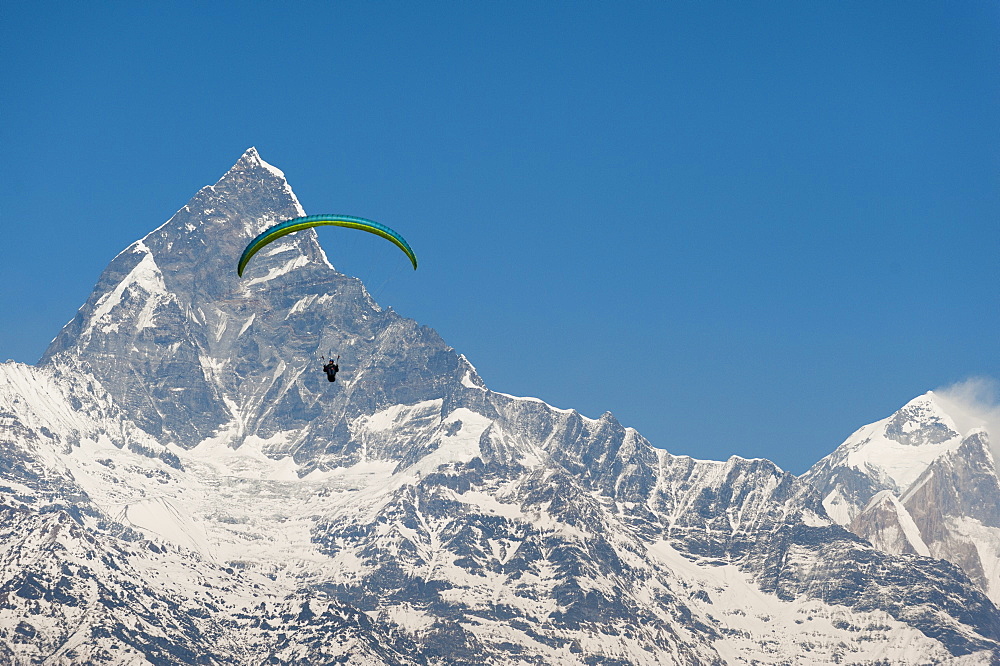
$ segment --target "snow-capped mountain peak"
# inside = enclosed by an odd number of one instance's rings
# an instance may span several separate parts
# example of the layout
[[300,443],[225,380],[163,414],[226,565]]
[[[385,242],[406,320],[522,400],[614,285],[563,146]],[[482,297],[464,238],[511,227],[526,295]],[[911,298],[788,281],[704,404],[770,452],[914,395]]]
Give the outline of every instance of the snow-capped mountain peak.
[[889,417],[860,428],[849,437],[837,449],[817,464],[853,469],[870,476],[900,492],[907,487],[938,457],[959,447],[963,438],[957,427],[954,419],[945,409],[933,392],[928,392],[910,401]]
[[[991,601],[952,564],[925,557],[887,554],[828,520],[818,491],[766,460],[702,461],[658,450],[608,412],[595,420],[541,401],[489,391],[471,364],[430,329],[374,303],[360,282],[329,267],[311,231],[290,235],[261,253],[240,279],[235,264],[245,244],[265,226],[302,212],[284,177],[251,149],[214,185],[202,189],[173,218],[111,261],[87,302],[51,345],[39,367],[0,366],[0,521],[9,551],[0,548],[0,598],[16,599],[9,616],[32,618],[0,628],[0,662],[22,663],[55,654],[66,663],[308,663],[476,665],[541,664],[675,665],[741,663],[942,663],[954,657],[983,661],[1000,648],[1000,616]],[[953,428],[931,403],[915,403],[840,451],[856,477],[873,468],[894,488],[909,470],[894,467],[890,449],[951,451]],[[925,466],[925,492],[979,476],[978,440],[968,439],[954,450],[977,465]],[[870,509],[888,508],[911,543],[927,521],[889,495]],[[29,552],[55,530],[70,538],[37,559]],[[331,383],[319,368],[330,353],[340,354],[340,375]],[[59,608],[69,598],[79,612]]]
[[986,427],[989,420],[963,402],[944,393],[929,392],[913,400],[887,418],[861,428],[803,476],[821,492],[825,509],[833,519],[887,552],[919,554],[942,558],[954,563],[995,600],[1000,600],[1000,485]]
[[306,214],[289,184],[283,171],[275,166],[265,161],[254,146],[251,146],[220,180],[219,183],[236,174],[252,174],[261,168],[282,182],[281,188],[286,195],[290,196],[296,209],[297,216],[305,216]]

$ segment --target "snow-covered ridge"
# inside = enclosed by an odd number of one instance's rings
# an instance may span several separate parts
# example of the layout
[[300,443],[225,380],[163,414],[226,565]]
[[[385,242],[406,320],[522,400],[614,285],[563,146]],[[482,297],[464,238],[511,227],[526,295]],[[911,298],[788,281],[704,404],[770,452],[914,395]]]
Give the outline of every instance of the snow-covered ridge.
[[[491,392],[468,363],[431,329],[374,305],[360,281],[323,267],[314,237],[303,233],[261,254],[252,276],[239,280],[234,266],[250,235],[300,210],[281,175],[250,149],[230,171],[140,244],[156,261],[125,254],[105,271],[87,306],[116,327],[74,322],[60,335],[42,371],[12,369],[7,412],[0,412],[0,477],[0,510],[19,501],[30,543],[42,543],[49,515],[78,525],[83,541],[134,544],[136,567],[96,551],[89,560],[109,592],[79,603],[92,613],[130,581],[125,598],[176,623],[169,632],[148,616],[119,632],[133,663],[333,662],[350,653],[359,663],[409,665],[402,653],[438,666],[467,665],[624,663],[650,666],[763,662],[837,663],[883,659],[898,665],[979,653],[1000,647],[996,610],[952,568],[929,558],[904,558],[881,552],[828,521],[816,491],[766,460],[699,461],[658,450],[608,413],[594,419],[535,400]],[[948,429],[915,427],[915,413],[885,422],[886,445],[940,446]],[[42,608],[62,590],[58,565],[43,583],[1,589],[13,600],[21,589]],[[154,267],[173,302],[149,310],[161,296],[141,284]],[[965,468],[942,466],[920,489],[944,488]],[[165,659],[154,644],[198,645],[197,654]],[[343,355],[335,383],[322,374],[320,356]],[[0,654],[21,644],[0,623]],[[169,602],[156,600],[161,583],[170,585]],[[27,568],[11,564],[11,575],[27,580]],[[189,567],[171,581],[174,560]],[[360,617],[351,634],[341,620]],[[30,559],[18,550],[9,561]],[[247,288],[253,276],[271,275]]]
[[263,160],[256,148],[251,146],[234,166],[230,171],[241,167],[243,162],[249,165],[257,165],[266,170],[272,174],[283,182],[283,189],[293,200],[298,212],[298,216],[306,216],[305,211],[288,183],[284,172],[273,165]]
[[164,283],[162,274],[149,249],[142,241],[138,241],[128,248],[131,253],[143,255],[141,259],[121,282],[111,291],[103,295],[89,315],[86,326],[80,337],[89,337],[95,326],[102,326],[105,332],[115,330],[123,323],[116,317],[109,317],[122,300],[127,291],[132,291],[131,298],[143,300],[144,304],[134,323],[136,329],[151,328],[156,325],[153,319],[156,309],[164,302],[173,300],[173,296],[167,289]]
[[958,432],[954,419],[942,408],[931,391],[910,401],[892,416],[862,427],[845,440],[835,451],[819,462],[849,467],[892,483],[900,491],[906,488],[937,458],[958,448],[963,440],[962,434]]
[[54,465],[59,456],[59,451],[87,439],[109,443],[113,441],[119,446],[135,443],[146,449],[161,450],[162,446],[132,425],[97,380],[77,367],[58,366],[38,367],[12,362],[0,364],[0,408],[7,419],[32,432],[44,435],[38,440],[49,443],[35,449]]

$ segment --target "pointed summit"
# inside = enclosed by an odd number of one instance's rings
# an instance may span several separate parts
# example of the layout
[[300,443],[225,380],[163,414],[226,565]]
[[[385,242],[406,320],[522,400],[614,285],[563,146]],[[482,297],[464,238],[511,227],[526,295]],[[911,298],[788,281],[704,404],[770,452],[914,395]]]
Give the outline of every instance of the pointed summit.
[[[240,173],[263,169],[269,172],[274,176],[282,180],[286,180],[284,172],[273,165],[265,161],[260,155],[256,147],[250,146],[243,154],[220,181],[225,180],[231,173],[236,172]],[[305,215],[304,211],[300,211],[301,215]],[[288,190],[291,193],[290,187]]]
[[255,146],[250,146],[244,153],[236,163],[233,168],[234,169],[240,168],[243,164],[255,165],[259,166],[265,163],[260,156],[258,151]]
[[[172,442],[187,450],[212,437],[236,448],[248,438],[269,442],[268,454],[286,455],[293,444],[301,460],[312,458],[307,452],[353,460],[358,455],[344,418],[373,413],[384,406],[441,399],[450,391],[467,389],[460,381],[467,366],[436,334],[375,305],[359,280],[339,273],[328,263],[312,228],[282,237],[257,254],[241,278],[237,273],[238,259],[249,241],[264,229],[304,213],[280,170],[264,162],[251,147],[219,181],[202,189],[167,222],[126,249],[111,262],[87,302],[50,345],[42,360],[48,362],[65,353],[84,362],[143,430],[165,443]],[[348,351],[350,358],[333,388],[315,365],[318,357]],[[350,390],[332,391],[350,383]]]
[[880,490],[890,490],[899,496],[939,457],[958,448],[963,440],[954,421],[938,402],[931,391],[910,401],[890,416],[858,429],[830,454],[814,465],[803,477],[819,489],[824,498],[823,503],[830,517],[842,525],[849,526]]
[[[245,333],[261,297],[254,294],[259,284],[281,278],[293,264],[298,267],[295,279],[311,279],[317,284],[337,278],[311,231],[283,238],[240,279],[235,270],[240,255],[249,240],[276,222],[303,215],[302,208],[281,172],[264,161],[252,147],[213,185],[204,187],[165,223],[120,253],[105,269],[87,302],[55,338],[41,359],[44,364],[65,351],[89,363],[117,400],[133,411],[137,421],[148,433],[191,446],[231,419],[229,408],[212,377],[219,364],[236,360],[227,357],[248,352],[229,348],[220,360],[220,342],[235,343],[237,337],[228,322],[240,321]],[[168,427],[166,414],[174,414]]]
[[[962,435],[958,432],[954,421],[930,391],[910,401],[890,416],[860,428],[843,442],[835,451],[818,463],[813,469],[824,466],[848,468],[872,477],[880,484],[900,494],[938,457],[957,448],[962,443]],[[860,505],[867,505],[868,497]]]
[[[164,223],[118,255],[103,273],[89,300],[53,342],[43,357],[43,362],[54,353],[87,342],[76,338],[98,325],[119,326],[120,313],[115,312],[115,305],[134,290],[124,285],[138,283],[144,296],[152,293],[169,294],[183,310],[193,305],[192,296],[197,293],[219,297],[244,289],[247,283],[239,280],[235,270],[239,256],[249,240],[268,227],[281,221],[303,215],[304,211],[281,171],[263,161],[252,146],[214,185],[203,187],[191,200]],[[324,268],[330,267],[313,233],[303,233],[284,240],[269,256],[258,259],[257,266],[266,271],[277,261],[286,263],[297,258]],[[148,320],[140,329],[150,327]]]

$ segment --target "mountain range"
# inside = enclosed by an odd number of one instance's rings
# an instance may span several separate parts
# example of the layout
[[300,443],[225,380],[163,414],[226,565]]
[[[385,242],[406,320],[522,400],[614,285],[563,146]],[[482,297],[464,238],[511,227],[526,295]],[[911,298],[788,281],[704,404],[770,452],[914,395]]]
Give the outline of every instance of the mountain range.
[[[375,303],[360,280],[335,270],[310,229],[287,236],[261,251],[238,278],[235,265],[245,245],[268,226],[305,213],[283,175],[250,148],[218,182],[199,191],[179,212],[111,260],[88,299],[34,366],[7,362],[0,372],[0,664],[602,664],[1000,664],[1000,488],[986,428],[960,428],[952,403],[932,391],[882,421],[863,427],[800,478],[763,459],[699,460],[655,447],[608,412],[597,418],[488,389],[472,364],[432,330]],[[316,358],[333,348],[349,359],[332,385],[318,369]]]

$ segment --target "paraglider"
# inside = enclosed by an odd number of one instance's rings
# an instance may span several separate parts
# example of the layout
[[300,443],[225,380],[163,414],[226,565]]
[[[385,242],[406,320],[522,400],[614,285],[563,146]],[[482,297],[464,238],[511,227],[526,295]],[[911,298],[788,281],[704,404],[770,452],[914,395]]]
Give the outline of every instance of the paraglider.
[[241,276],[250,258],[265,246],[282,236],[309,228],[324,225],[340,226],[365,231],[385,238],[402,250],[410,260],[415,270],[417,266],[417,260],[410,246],[397,232],[382,224],[360,217],[341,215],[313,215],[290,219],[270,227],[251,241],[244,250],[239,260],[237,268],[238,275]]
[[323,366],[323,370],[326,374],[329,382],[336,382],[336,375],[339,370],[338,362],[340,357],[339,354],[335,360],[330,358],[328,362]]
[[[416,270],[417,260],[410,246],[397,232],[382,224],[360,217],[341,215],[312,215],[287,220],[270,227],[253,239],[245,248],[238,262],[237,273],[241,277],[248,262],[255,254],[270,243],[290,233],[318,226],[327,225],[337,226],[361,230],[377,235],[390,241],[405,253]],[[338,364],[340,356],[335,359],[331,358],[322,368],[330,382],[336,382],[336,376],[340,369]]]

